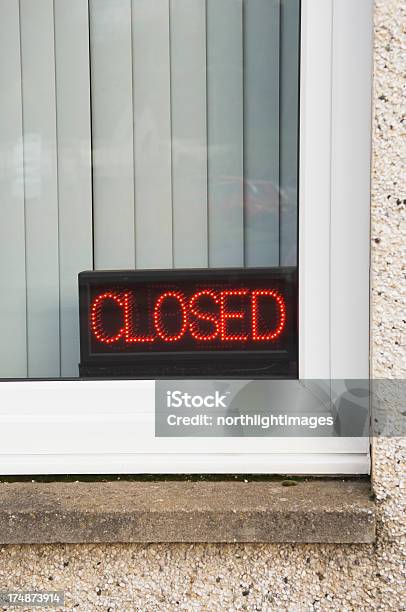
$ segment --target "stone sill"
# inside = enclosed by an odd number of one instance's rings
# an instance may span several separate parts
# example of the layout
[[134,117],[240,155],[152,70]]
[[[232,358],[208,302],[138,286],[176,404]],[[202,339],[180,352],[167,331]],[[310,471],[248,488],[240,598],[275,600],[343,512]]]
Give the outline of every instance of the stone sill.
[[296,486],[285,487],[279,482],[240,482],[136,481],[48,483],[0,483],[0,544],[63,543],[169,543],[226,542],[255,543],[372,543],[375,539],[375,504],[370,498],[370,486],[366,480],[312,480],[299,482]]

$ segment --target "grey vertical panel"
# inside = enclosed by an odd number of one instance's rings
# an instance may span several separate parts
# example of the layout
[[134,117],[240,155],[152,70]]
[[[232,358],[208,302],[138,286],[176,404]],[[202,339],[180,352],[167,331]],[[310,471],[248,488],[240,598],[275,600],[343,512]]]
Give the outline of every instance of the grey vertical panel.
[[172,218],[171,149],[170,79],[169,33],[169,0],[132,0],[134,123],[136,230],[136,268],[172,268]]
[[280,4],[278,0],[244,0],[244,75],[244,104],[245,118],[244,141],[245,203],[245,263],[249,266],[270,266],[279,264],[279,22]]
[[90,0],[91,91],[92,99],[93,184],[94,206],[94,262],[96,268],[133,268],[135,264],[134,190],[133,167],[133,132],[132,77],[131,12],[131,0]]
[[172,142],[172,165],[174,261],[175,267],[206,267],[208,263],[207,232],[207,143],[206,110],[206,27],[205,0],[171,0],[170,6],[171,34],[171,78]]
[[25,377],[27,373],[26,338],[26,293],[25,268],[24,203],[21,86],[20,44],[19,23],[19,0],[0,0],[0,182],[0,208],[1,212],[0,231],[0,282],[1,286],[0,307],[0,377]]
[[331,219],[330,210],[331,186],[331,112],[332,76],[331,72],[332,58],[332,24],[333,0],[313,0],[304,2],[302,7],[301,82],[302,98],[300,112],[301,128],[300,153],[301,205],[299,211],[299,309],[299,375],[301,379],[330,379],[330,335],[331,329],[330,306],[330,236]]
[[243,51],[242,0],[207,0],[207,94],[208,158],[209,262],[210,267],[244,266],[243,189]]
[[55,0],[55,42],[58,166],[59,235],[61,352],[61,375],[66,376],[78,376],[79,346],[79,336],[77,276],[79,272],[93,267],[92,248],[92,206],[91,161],[90,94],[88,8],[85,0]]
[[60,375],[59,326],[59,273],[58,250],[58,215],[56,149],[55,67],[54,54],[54,20],[52,0],[21,0],[20,5],[24,151],[26,230],[27,315],[28,361],[28,376],[33,377],[53,377]]
[[367,379],[369,375],[369,362],[370,238],[371,106],[371,88],[373,68],[373,12],[374,4],[372,0],[359,0],[355,3],[350,0],[333,0],[332,94],[331,173],[331,231],[330,235],[331,261],[330,277],[333,281],[331,287],[331,377],[333,381],[337,379]]
[[297,264],[298,164],[298,130],[299,94],[299,52],[300,30],[300,0],[281,0],[281,15],[280,34],[281,38],[280,77],[280,265],[285,266]]

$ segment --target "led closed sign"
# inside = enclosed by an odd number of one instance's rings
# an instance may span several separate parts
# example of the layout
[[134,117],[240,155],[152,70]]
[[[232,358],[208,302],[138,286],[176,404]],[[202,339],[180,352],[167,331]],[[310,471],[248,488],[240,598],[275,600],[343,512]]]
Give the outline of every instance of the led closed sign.
[[79,275],[81,338],[81,357],[80,372],[82,376],[254,376],[297,376],[297,331],[296,312],[297,288],[295,268],[268,269],[143,271],[84,272]]

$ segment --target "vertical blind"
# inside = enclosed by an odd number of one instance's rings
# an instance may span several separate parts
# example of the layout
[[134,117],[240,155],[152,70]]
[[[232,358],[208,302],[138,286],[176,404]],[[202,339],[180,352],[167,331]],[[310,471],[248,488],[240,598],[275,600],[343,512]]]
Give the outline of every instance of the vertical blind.
[[102,269],[261,266],[296,265],[297,218],[299,0],[48,0],[0,0],[0,282],[0,378],[77,376],[79,355],[77,272],[88,269]]

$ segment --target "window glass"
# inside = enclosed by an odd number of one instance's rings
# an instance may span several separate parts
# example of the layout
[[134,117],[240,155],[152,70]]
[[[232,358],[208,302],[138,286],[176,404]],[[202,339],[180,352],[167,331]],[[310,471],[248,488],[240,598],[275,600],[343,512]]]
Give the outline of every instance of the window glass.
[[276,267],[297,265],[299,0],[69,0],[40,1],[10,0],[0,6],[0,215],[0,378],[53,378],[78,376],[79,345],[78,273],[85,270]]

